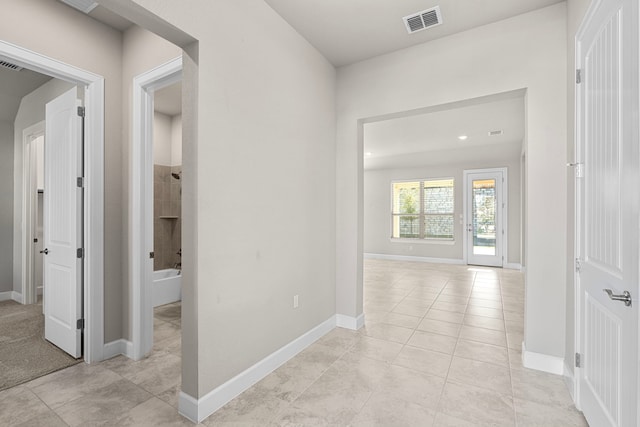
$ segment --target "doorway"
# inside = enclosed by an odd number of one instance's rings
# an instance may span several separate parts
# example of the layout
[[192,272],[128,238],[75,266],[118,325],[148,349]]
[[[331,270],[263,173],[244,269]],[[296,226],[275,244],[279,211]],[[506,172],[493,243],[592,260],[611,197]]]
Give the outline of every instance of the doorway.
[[[133,288],[132,315],[133,331],[133,360],[139,360],[152,350],[154,337],[154,267],[155,261],[154,230],[154,97],[156,92],[180,82],[182,78],[182,58],[180,57],[136,77],[133,84],[134,97],[133,110],[132,173],[133,181],[131,205],[134,225],[132,239],[132,258],[131,269]],[[169,230],[177,225],[181,212],[171,212],[171,208],[166,212],[159,212],[158,219],[158,226]],[[172,184],[181,193],[181,170],[168,171],[167,177],[169,192]],[[169,249],[163,256],[180,257],[173,264],[181,263],[181,245],[178,250],[179,254],[172,254]]]
[[[78,85],[84,89],[84,98],[86,125],[83,130],[87,148],[81,153],[84,164],[83,184],[85,196],[81,204],[82,211],[78,213],[84,228],[81,238],[82,245],[79,249],[83,250],[81,261],[81,275],[86,285],[84,292],[78,288],[76,296],[84,316],[73,320],[74,326],[84,331],[84,340],[79,343],[86,362],[102,360],[104,339],[103,316],[103,232],[104,190],[103,176],[104,162],[103,154],[104,87],[104,79],[100,76],[11,44],[0,41],[0,59],[9,63]],[[26,267],[26,258],[32,250],[32,240],[21,239],[22,272]],[[51,299],[53,311],[62,310],[67,301],[63,299]],[[26,292],[25,274],[17,287]],[[26,223],[32,219],[26,217],[24,208],[22,214],[22,224]],[[23,194],[29,194],[23,187]]]
[[507,186],[506,180],[507,172],[506,168],[494,168],[496,169],[470,170],[464,170],[464,182],[465,248],[467,264],[499,267],[503,267],[504,261],[504,250],[506,222],[507,198],[504,190]]

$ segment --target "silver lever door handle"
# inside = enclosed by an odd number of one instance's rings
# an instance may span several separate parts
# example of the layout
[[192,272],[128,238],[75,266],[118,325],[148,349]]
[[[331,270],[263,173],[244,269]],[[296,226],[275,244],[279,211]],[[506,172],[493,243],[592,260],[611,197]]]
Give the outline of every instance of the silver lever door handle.
[[630,294],[628,291],[624,291],[622,295],[614,295],[611,289],[603,289],[603,291],[607,293],[610,299],[616,301],[623,301],[625,304],[625,306],[631,306],[632,302],[632,299]]

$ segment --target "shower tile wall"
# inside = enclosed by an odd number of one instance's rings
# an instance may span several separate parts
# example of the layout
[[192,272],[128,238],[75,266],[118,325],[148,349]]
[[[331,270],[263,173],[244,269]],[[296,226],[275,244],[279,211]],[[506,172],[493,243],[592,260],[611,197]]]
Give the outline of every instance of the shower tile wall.
[[182,166],[174,166],[154,165],[154,270],[160,270],[174,267],[180,260],[178,253],[181,247],[181,180],[172,177],[172,173],[180,174]]

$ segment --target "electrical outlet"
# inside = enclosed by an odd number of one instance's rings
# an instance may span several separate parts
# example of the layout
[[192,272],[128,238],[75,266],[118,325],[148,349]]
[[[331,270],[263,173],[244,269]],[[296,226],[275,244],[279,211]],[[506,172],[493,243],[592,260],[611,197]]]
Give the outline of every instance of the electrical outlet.
[[298,308],[299,304],[299,297],[298,295],[294,295],[293,298],[293,308]]

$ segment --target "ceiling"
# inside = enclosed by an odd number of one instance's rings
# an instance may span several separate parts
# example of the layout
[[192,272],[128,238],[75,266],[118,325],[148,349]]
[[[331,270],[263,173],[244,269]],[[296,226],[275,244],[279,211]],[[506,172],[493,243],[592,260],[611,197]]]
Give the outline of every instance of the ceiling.
[[180,81],[169,86],[156,91],[154,94],[154,111],[170,116],[181,114],[182,110],[182,84]]
[[[554,4],[564,0],[475,0],[471,1],[451,0],[405,0],[399,1],[379,0],[264,0],[294,28],[313,45],[335,66],[342,66],[484,25]],[[402,21],[402,17],[436,6],[440,6],[443,24],[409,35]]]
[[11,70],[6,68],[0,67],[0,98],[3,102],[0,102],[0,121],[14,121],[22,98],[36,89],[51,79],[51,77],[44,75],[25,69],[18,71]]
[[[519,156],[524,138],[524,97],[520,96],[503,99],[494,99],[487,102],[464,105],[424,114],[413,115],[364,124],[364,169],[375,169],[437,163],[454,163],[463,162],[468,159],[499,158]],[[502,130],[504,134],[496,136],[488,136],[489,131]],[[463,135],[467,136],[466,140],[458,139]]]
[[107,9],[102,6],[98,5],[92,10],[87,14],[91,17],[113,28],[122,32],[124,31],[133,25],[132,22],[111,11]]

